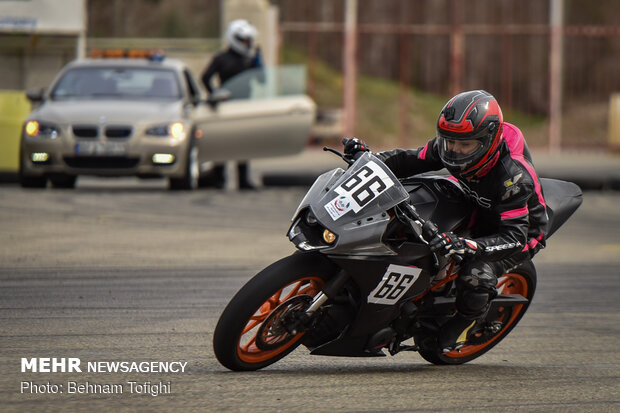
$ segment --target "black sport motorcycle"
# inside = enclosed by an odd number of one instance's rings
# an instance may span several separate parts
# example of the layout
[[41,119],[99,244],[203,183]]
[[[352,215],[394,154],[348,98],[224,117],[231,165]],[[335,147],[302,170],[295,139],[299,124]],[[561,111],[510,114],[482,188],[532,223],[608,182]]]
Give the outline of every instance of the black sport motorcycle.
[[[527,310],[536,289],[536,270],[531,260],[498,278],[498,295],[492,301],[486,316],[469,331],[465,345],[458,350],[443,353],[436,343],[440,327],[455,314],[455,281],[459,268],[459,257],[445,258],[431,252],[427,243],[439,230],[465,234],[470,214],[465,194],[457,182],[445,176],[422,174],[399,181],[382,161],[370,153],[364,153],[354,162],[331,148],[323,148],[339,155],[351,165],[346,171],[338,168],[320,175],[296,209],[288,235],[299,251],[272,264],[250,279],[231,300],[223,312],[214,332],[213,345],[216,357],[223,366],[236,371],[256,370],[272,364],[303,344],[315,355],[372,357],[385,355],[386,349],[392,356],[401,351],[418,351],[423,358],[434,364],[462,364],[479,357],[499,343],[517,324]],[[569,182],[542,178],[541,183],[545,196],[549,218],[546,237],[550,237],[582,203],[582,193],[578,186]]]

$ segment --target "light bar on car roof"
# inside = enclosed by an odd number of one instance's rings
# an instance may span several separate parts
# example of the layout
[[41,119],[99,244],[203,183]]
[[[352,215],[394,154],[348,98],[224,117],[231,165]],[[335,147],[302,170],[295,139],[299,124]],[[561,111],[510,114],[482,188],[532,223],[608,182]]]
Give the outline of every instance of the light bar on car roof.
[[92,49],[89,53],[89,57],[94,58],[126,58],[147,59],[155,61],[162,61],[165,57],[163,50],[159,49],[154,50],[140,49]]

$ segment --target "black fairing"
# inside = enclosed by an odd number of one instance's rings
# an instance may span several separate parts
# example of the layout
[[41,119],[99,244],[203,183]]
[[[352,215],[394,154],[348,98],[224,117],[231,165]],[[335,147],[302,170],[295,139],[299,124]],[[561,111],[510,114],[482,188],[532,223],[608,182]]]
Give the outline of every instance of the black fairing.
[[427,270],[421,272],[418,279],[400,300],[401,303],[424,293],[430,284],[431,280],[429,270],[433,264],[427,252],[423,259],[413,260],[409,259],[400,261],[397,257],[389,257],[389,262],[383,257],[359,259],[354,259],[344,256],[331,256],[330,259],[349,274],[357,287],[356,294],[360,297],[361,303],[354,318],[338,338],[311,348],[312,354],[338,356],[363,357],[383,355],[382,353],[373,354],[367,350],[366,345],[368,341],[369,335],[389,325],[401,313],[400,305],[390,305],[376,304],[367,302],[368,297],[381,280],[389,264],[396,262],[405,265],[410,265]]
[[547,206],[547,212],[549,221],[545,231],[546,238],[548,238],[561,226],[565,223],[568,219],[578,208],[582,202],[582,192],[578,185],[571,182],[547,178],[541,178],[540,180],[543,191],[543,195]]
[[[457,182],[442,176],[424,174],[405,179],[403,184],[410,195],[410,203],[415,206],[421,216],[434,222],[441,232],[450,231],[457,233],[465,233],[472,210],[471,205]],[[545,233],[547,239],[559,229],[580,206],[583,200],[582,192],[578,185],[571,182],[547,178],[540,179],[547,208],[549,220]]]
[[[421,174],[401,180],[410,197],[409,202],[415,207],[420,216],[426,220],[430,220],[436,224],[440,232],[450,231],[461,234],[466,234],[471,214],[471,205],[457,181],[442,176],[429,174]],[[384,234],[383,241],[394,249],[398,255],[413,258],[419,258],[430,255],[427,244],[417,241],[415,236],[403,233],[403,225],[397,220],[392,220]]]
[[409,178],[403,181],[403,184],[410,195],[410,202],[417,210],[424,219],[429,219],[436,224],[441,232],[450,231],[460,233],[464,231],[468,225],[471,212],[471,204],[467,199],[465,194],[457,182],[444,176],[432,175],[423,174]]

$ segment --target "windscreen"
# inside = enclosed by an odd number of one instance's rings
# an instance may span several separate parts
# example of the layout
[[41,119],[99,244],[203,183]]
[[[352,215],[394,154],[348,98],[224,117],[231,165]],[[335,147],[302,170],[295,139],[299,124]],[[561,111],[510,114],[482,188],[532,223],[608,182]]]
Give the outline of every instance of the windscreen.
[[367,153],[362,157],[333,183],[328,190],[323,192],[321,197],[312,201],[312,209],[321,222],[327,223],[331,221],[339,225],[382,212],[407,199],[409,195],[389,169],[378,159]]
[[174,71],[162,69],[116,67],[84,67],[69,69],[57,83],[52,92],[51,97],[56,100],[66,99],[101,98],[128,99],[179,99],[181,95],[179,84]]

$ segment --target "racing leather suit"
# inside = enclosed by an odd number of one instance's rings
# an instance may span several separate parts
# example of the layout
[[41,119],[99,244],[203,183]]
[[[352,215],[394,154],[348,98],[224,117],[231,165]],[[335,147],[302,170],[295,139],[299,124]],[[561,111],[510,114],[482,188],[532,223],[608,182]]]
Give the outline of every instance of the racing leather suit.
[[[497,277],[533,257],[536,252],[545,246],[544,230],[548,220],[541,186],[521,131],[513,125],[503,122],[503,141],[496,160],[469,180],[456,178],[474,207],[470,226],[471,238],[477,243],[478,251],[474,257],[468,259],[463,263],[457,283],[457,310],[471,319],[482,317],[488,307],[488,301],[494,297]],[[415,150],[396,149],[375,154],[400,178],[445,168],[438,154],[437,138],[433,138],[425,146]]]

